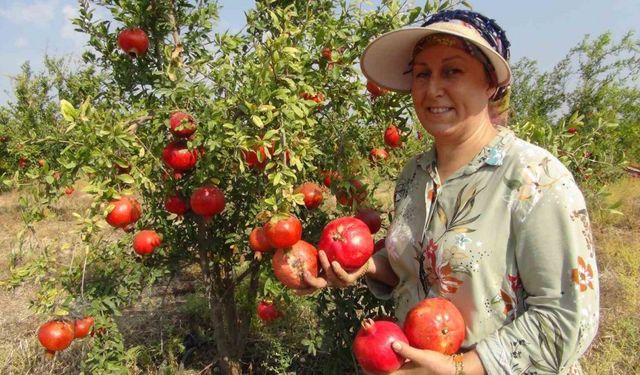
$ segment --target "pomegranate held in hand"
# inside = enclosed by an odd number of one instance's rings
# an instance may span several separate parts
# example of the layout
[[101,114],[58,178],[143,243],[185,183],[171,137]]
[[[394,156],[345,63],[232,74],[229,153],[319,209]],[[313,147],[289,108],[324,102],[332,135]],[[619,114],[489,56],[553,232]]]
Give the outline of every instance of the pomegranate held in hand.
[[225,207],[225,198],[222,190],[214,186],[205,186],[197,189],[191,194],[190,203],[191,209],[197,214],[204,217],[207,220],[213,216],[222,212]]
[[145,31],[139,28],[129,28],[121,31],[118,37],[118,43],[122,50],[128,54],[133,57],[137,57],[145,54],[148,48],[149,44],[149,40]]
[[192,116],[184,112],[179,111],[171,114],[170,119],[170,130],[173,135],[179,137],[189,137],[194,133],[196,129],[196,125],[194,120]]
[[156,247],[160,246],[162,241],[160,236],[156,232],[152,230],[142,230],[136,234],[133,240],[133,246],[136,253],[140,255],[147,255],[153,253]]
[[129,197],[121,197],[120,199],[110,202],[110,204],[113,208],[106,217],[106,221],[113,227],[127,229],[141,217],[141,209],[140,205],[135,198]]
[[88,316],[81,319],[76,319],[74,322],[74,332],[75,338],[81,338],[85,337],[89,334],[94,323],[94,317]]
[[264,322],[270,322],[282,316],[282,314],[277,308],[271,300],[263,300],[258,303],[257,309],[257,313],[260,319]]
[[38,338],[43,347],[44,347],[50,352],[60,351],[66,349],[70,345],[74,338],[74,327],[69,321],[53,320],[42,325],[38,330]]
[[256,252],[269,252],[274,250],[267,238],[263,227],[256,227],[251,231],[249,238],[249,244],[251,249]]
[[444,298],[439,297],[424,299],[413,307],[407,314],[403,328],[411,346],[421,349],[427,349],[437,351],[444,354],[450,355],[457,352],[465,338],[465,324],[462,315],[453,303]]
[[393,322],[384,320],[375,321],[371,319],[365,319],[355,338],[353,346],[353,352],[359,365],[366,371],[376,373],[389,373],[398,370],[404,362],[404,359],[393,350],[391,346],[393,342],[397,341],[408,343],[407,339],[401,328]]
[[354,270],[360,268],[366,263],[373,253],[373,239],[370,231],[366,224],[361,220],[353,217],[343,217],[330,221],[322,231],[318,245],[318,249],[325,252],[329,261],[337,261],[345,270]]
[[273,218],[265,224],[264,228],[266,237],[269,243],[276,249],[290,247],[302,239],[302,227],[301,223],[297,217],[291,215],[283,219],[276,217]]
[[318,261],[316,248],[312,245],[302,240],[292,246],[287,248],[278,248],[272,258],[272,268],[277,279],[286,286],[293,289],[304,289],[310,287],[304,280],[303,273],[306,269],[312,276],[317,277],[318,273]]

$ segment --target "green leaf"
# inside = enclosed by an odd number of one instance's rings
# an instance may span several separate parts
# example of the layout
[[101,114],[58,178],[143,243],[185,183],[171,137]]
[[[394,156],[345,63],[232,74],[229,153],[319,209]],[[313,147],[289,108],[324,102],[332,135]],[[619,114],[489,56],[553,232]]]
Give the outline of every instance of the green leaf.
[[76,109],[74,108],[72,104],[67,101],[63,99],[60,102],[60,110],[65,120],[70,122],[75,120],[76,119],[78,114]]
[[117,176],[117,179],[127,184],[134,184],[135,182],[135,181],[132,176],[131,176],[127,174],[121,174]]
[[252,121],[257,127],[262,128],[264,127],[264,124],[262,120],[258,116],[254,115],[250,117]]

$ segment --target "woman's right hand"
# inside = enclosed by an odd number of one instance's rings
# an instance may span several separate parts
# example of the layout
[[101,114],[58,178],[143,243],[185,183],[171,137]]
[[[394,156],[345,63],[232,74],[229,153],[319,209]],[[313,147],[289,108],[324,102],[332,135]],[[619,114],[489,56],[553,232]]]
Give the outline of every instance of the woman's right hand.
[[306,271],[302,274],[305,281],[310,287],[305,289],[296,290],[297,295],[305,295],[313,293],[325,287],[330,287],[345,288],[355,284],[361,277],[365,275],[373,262],[371,257],[363,266],[356,270],[351,272],[346,271],[336,260],[330,263],[324,251],[319,249],[318,256],[322,270],[318,278]]

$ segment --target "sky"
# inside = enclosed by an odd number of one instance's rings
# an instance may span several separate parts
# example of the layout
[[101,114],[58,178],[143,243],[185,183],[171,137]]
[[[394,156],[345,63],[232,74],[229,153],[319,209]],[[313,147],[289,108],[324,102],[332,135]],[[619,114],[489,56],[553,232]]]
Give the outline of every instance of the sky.
[[[634,31],[639,39],[640,17],[640,0],[469,0],[475,10],[495,19],[505,30],[512,45],[511,50],[512,62],[527,57],[537,61],[542,72],[549,70],[566,55],[570,48],[578,44],[586,34],[597,36],[609,30],[617,41],[628,31]],[[36,71],[42,69],[42,59],[45,53],[54,56],[80,56],[86,38],[75,31],[69,19],[77,14],[77,0],[0,0],[0,31],[3,41],[0,45],[0,105],[12,100],[10,77],[18,73],[22,64],[28,60]],[[219,0],[222,7],[216,30],[240,30],[245,22],[244,12],[254,6],[254,0]],[[425,0],[413,0],[414,4],[423,5]]]

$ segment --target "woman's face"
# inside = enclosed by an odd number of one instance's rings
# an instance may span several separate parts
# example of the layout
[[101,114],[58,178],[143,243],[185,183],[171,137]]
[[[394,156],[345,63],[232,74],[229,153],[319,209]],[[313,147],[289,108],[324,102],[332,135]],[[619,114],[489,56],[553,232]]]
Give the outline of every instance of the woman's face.
[[413,102],[418,118],[425,130],[438,140],[453,137],[464,137],[472,133],[481,125],[489,121],[488,110],[489,99],[495,91],[495,87],[490,84],[482,63],[468,53],[458,48],[442,45],[432,45],[417,54],[414,60],[412,87],[411,91]]

